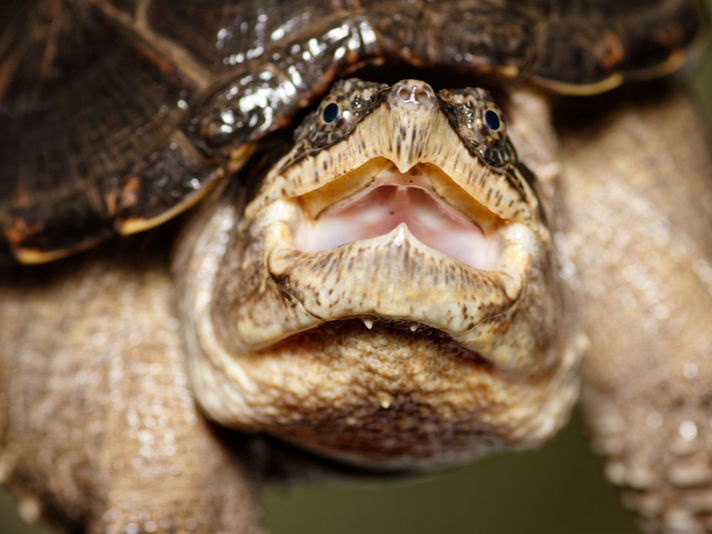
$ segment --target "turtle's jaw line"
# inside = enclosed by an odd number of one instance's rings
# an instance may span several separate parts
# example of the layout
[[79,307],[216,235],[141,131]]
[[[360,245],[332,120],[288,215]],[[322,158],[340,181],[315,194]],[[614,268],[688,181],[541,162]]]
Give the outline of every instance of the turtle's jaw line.
[[[491,230],[490,235],[485,236],[473,215],[469,217],[455,209],[435,192],[432,183],[440,177],[430,174],[427,168],[420,164],[403,173],[399,172],[391,162],[379,165],[379,170],[365,189],[344,199],[336,199],[313,218],[314,206],[308,194],[301,197],[304,215],[294,234],[294,247],[305,252],[318,252],[352,242],[366,240],[387,234],[402,225],[408,228],[413,237],[423,244],[475,268],[483,270],[494,270],[499,267],[501,251],[499,235]],[[323,202],[325,196],[322,192],[319,199]]]
[[[241,354],[268,353],[284,340],[331,322],[357,318],[427,326],[452,340],[456,345],[479,355],[501,371],[522,376],[542,372],[550,363],[531,347],[543,340],[541,312],[518,313],[534,306],[527,282],[532,278],[546,286],[549,280],[538,280],[549,268],[550,236],[538,216],[538,201],[517,166],[513,151],[500,162],[488,160],[473,148],[469,134],[458,131],[428,85],[408,80],[388,93],[347,136],[317,150],[306,140],[277,163],[244,213],[237,230],[240,244],[225,263],[236,268],[221,270],[220,287],[231,287],[236,279],[245,281],[235,298],[216,297],[216,309],[230,310],[221,320],[222,339]],[[422,105],[402,100],[401,94],[411,95],[413,87],[425,99]],[[460,105],[457,95],[449,105]]]
[[[285,304],[283,313],[289,321],[258,322],[250,309],[241,310],[235,324],[235,336],[245,351],[263,351],[296,334],[344,319],[363,318],[366,326],[375,319],[388,322],[404,323],[418,330],[421,325],[438,331],[449,338],[458,346],[479,355],[497,368],[518,373],[518,367],[531,367],[523,358],[510,365],[512,351],[501,339],[505,337],[520,302],[527,271],[538,248],[536,237],[525,225],[514,223],[502,227],[493,238],[501,239],[501,253],[497,254],[498,268],[494,270],[477,269],[427,245],[415,237],[404,222],[384,235],[350,242],[323,250],[305,252],[295,247],[289,225],[283,221],[271,224],[265,239],[264,256],[270,284],[281,293]],[[294,202],[282,201],[281,213],[299,211]]]
[[289,303],[290,325],[271,321],[268,326],[258,325],[246,309],[235,323],[235,337],[246,350],[264,350],[285,339],[334,321],[361,317],[367,327],[374,320],[429,327],[451,338],[455,344],[496,364],[497,356],[490,358],[494,344],[489,317],[495,315],[504,332],[518,301],[532,258],[539,256],[537,238],[525,224],[503,219],[466,192],[439,167],[427,162],[416,163],[404,171],[391,160],[381,156],[366,161],[352,170],[300,193],[276,199],[262,208],[252,223],[263,232],[263,259],[271,283]]

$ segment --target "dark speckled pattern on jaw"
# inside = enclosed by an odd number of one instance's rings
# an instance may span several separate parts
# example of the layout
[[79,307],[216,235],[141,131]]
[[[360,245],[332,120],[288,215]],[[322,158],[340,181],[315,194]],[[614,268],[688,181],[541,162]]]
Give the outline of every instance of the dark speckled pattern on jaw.
[[[577,392],[575,333],[555,318],[567,313],[555,273],[551,235],[542,220],[538,197],[522,174],[514,149],[503,133],[482,137],[482,115],[495,104],[484,90],[470,89],[437,95],[424,81],[404,80],[391,88],[349,79],[337,85],[316,113],[309,116],[301,127],[293,151],[276,164],[239,221],[239,208],[227,205],[217,210],[198,237],[189,261],[182,304],[194,388],[205,411],[220,423],[245,430],[268,432],[330,456],[371,467],[424,469],[450,464],[494,449],[531,447],[547,438],[563,422]],[[471,205],[469,213],[500,246],[499,266],[491,270],[476,269],[421,243],[404,223],[382,235],[314,252],[299,250],[293,243],[300,224],[311,219],[304,199],[321,191],[320,203],[336,203],[369,185],[373,161],[385,161],[400,174],[417,167],[439,197],[455,209]],[[343,121],[324,121],[320,113],[338,98]],[[385,437],[365,448],[373,432]]]

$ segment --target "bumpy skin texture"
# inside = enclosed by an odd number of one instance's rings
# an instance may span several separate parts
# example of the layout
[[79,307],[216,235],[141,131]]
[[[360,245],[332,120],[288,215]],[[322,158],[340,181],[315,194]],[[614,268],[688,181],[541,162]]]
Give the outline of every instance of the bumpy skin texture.
[[614,483],[625,487],[624,504],[641,514],[645,532],[692,533],[712,531],[712,298],[712,243],[709,236],[712,225],[712,159],[698,112],[683,92],[662,87],[629,89],[613,106],[602,106],[606,98],[594,100],[577,109],[589,126],[578,130],[570,114],[561,135],[563,198],[572,215],[569,229],[561,243],[565,254],[575,263],[562,266],[565,275],[577,275],[583,291],[583,320],[592,344],[585,358],[583,404],[594,435],[594,449],[607,458],[606,475]]
[[196,408],[187,382],[177,322],[171,309],[173,286],[167,270],[167,247],[157,239],[132,241],[112,248],[103,248],[86,257],[21,272],[2,271],[0,287],[0,422],[0,464],[3,480],[10,483],[21,496],[36,500],[49,518],[73,532],[92,534],[152,531],[257,533],[260,515],[252,494],[253,484],[243,459],[221,441]]

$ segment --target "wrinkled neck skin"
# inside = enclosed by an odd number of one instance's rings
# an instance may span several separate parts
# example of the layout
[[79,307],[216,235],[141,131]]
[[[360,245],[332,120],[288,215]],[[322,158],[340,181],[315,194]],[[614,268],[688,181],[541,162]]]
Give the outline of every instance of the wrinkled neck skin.
[[265,432],[324,456],[358,466],[382,470],[428,470],[452,465],[496,450],[533,448],[548,440],[566,420],[578,394],[579,338],[573,326],[573,303],[559,281],[551,230],[541,208],[552,210],[557,172],[548,105],[540,95],[520,90],[513,92],[507,114],[509,135],[522,160],[540,177],[534,188],[515,170],[508,181],[468,152],[425,83],[420,104],[412,99],[421,82],[404,81],[412,96],[394,90],[343,141],[299,159],[292,152],[271,170],[248,206],[225,199],[206,204],[190,224],[174,263],[192,387],[205,413],[220,424],[248,432]]

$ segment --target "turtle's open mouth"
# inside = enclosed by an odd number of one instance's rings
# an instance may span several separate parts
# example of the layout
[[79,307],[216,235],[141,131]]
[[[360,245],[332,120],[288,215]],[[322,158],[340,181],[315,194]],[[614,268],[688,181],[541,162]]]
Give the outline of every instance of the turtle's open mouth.
[[[382,236],[404,224],[416,239],[425,245],[478,269],[494,270],[499,267],[501,250],[500,241],[494,231],[505,222],[469,196],[438,167],[428,164],[417,164],[405,173],[399,172],[394,163],[384,158],[378,158],[367,163],[343,177],[298,198],[306,215],[295,233],[294,242],[297,249],[304,251],[320,251],[347,243]],[[346,198],[334,198],[334,194],[352,193]],[[460,211],[452,205],[458,205],[466,211]]]

